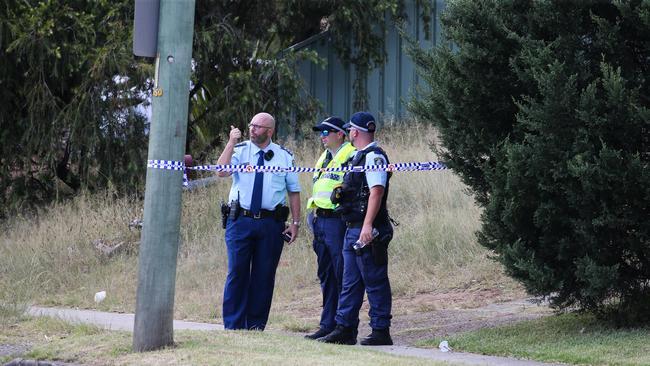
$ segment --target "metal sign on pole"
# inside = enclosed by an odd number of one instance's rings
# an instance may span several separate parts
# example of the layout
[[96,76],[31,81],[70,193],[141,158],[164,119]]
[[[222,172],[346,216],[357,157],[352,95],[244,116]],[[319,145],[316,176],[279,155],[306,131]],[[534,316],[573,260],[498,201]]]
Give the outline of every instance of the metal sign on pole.
[[[173,345],[173,323],[175,284],[180,225],[182,184],[183,177],[182,172],[157,169],[147,169],[144,208],[144,221],[138,259],[138,283],[133,340],[134,351],[146,351]],[[152,118],[149,138],[148,159],[182,160],[184,156],[187,130],[188,106],[195,5],[195,0],[160,0],[156,48],[153,48],[156,58],[156,69],[152,102]],[[150,55],[151,47],[144,47],[143,55]],[[134,43],[134,52],[142,50]],[[139,7],[136,11],[136,20],[138,15]]]
[[156,57],[157,48],[160,0],[135,0],[134,28],[133,35],[133,52],[135,56],[152,57]]

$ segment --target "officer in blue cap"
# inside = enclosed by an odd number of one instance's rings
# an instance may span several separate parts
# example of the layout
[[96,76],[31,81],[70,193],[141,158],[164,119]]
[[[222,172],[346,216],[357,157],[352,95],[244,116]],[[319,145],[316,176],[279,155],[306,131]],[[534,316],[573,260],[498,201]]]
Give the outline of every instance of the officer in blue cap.
[[[226,224],[225,238],[228,256],[228,270],[223,299],[223,313],[224,329],[236,329],[264,330],[268,319],[272,298],[276,271],[283,247],[283,234],[290,245],[296,240],[300,221],[300,187],[297,174],[284,172],[232,172],[233,181],[229,196],[230,204],[230,212]],[[217,162],[220,165],[258,165],[286,167],[294,166],[294,158],[291,152],[271,141],[275,128],[275,119],[269,113],[259,113],[253,117],[249,125],[250,140],[237,144],[242,135],[240,130],[232,126],[227,143]],[[285,227],[289,209],[285,205],[288,192],[290,210],[293,220],[289,226]],[[219,172],[219,177],[229,176],[231,172]]]
[[[371,334],[360,341],[362,345],[393,345],[389,330],[391,317],[392,296],[388,275],[388,265],[387,248],[393,234],[393,230],[386,206],[390,176],[386,171],[376,171],[356,172],[352,171],[345,174],[342,187],[333,192],[332,201],[339,204],[337,209],[347,226],[343,249],[344,268],[342,290],[339,301],[336,318],[337,327],[329,334],[317,340],[321,342],[354,345],[357,341],[356,337],[359,321],[358,317],[365,291],[368,297]],[[343,128],[349,128],[349,139],[358,151],[348,166],[368,166],[385,165],[389,163],[387,155],[373,139],[377,126],[373,116],[366,112],[357,112],[351,116],[350,120]]]
[[[317,256],[317,273],[322,290],[323,304],[319,328],[315,333],[307,335],[306,338],[315,339],[322,337],[333,331],[336,325],[335,318],[339,296],[341,292],[343,269],[342,248],[346,227],[339,214],[334,209],[338,206],[331,201],[332,191],[342,183],[344,172],[328,171],[330,172],[316,171],[313,176],[313,183],[312,194],[307,204],[307,209],[311,211],[307,219],[313,229],[314,238],[313,243],[313,248]],[[346,139],[347,133],[343,127],[345,123],[339,117],[329,117],[311,129],[320,133],[320,139],[325,149],[316,162],[316,168],[339,168],[343,165],[353,156],[355,149]]]

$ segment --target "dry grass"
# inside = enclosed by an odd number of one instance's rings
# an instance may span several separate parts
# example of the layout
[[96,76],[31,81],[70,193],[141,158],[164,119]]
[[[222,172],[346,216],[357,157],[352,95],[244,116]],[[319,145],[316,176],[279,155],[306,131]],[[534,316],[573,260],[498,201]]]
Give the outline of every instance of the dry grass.
[[[28,303],[95,308],[93,293],[106,289],[108,296],[97,308],[101,310],[134,312],[137,272],[137,259],[135,254],[124,253],[108,260],[98,257],[91,243],[98,238],[137,241],[140,233],[128,229],[128,221],[142,216],[143,201],[138,197],[116,198],[108,193],[101,195],[83,194],[69,202],[54,205],[42,211],[34,218],[12,218],[0,236],[0,309],[7,314],[18,313],[22,304]],[[480,211],[452,171],[430,171],[426,172],[396,172],[391,181],[389,205],[391,215],[400,222],[390,249],[390,275],[395,296],[474,286],[490,286],[512,282],[504,277],[498,265],[486,258],[486,250],[476,243],[474,233],[479,227]],[[223,285],[226,273],[226,249],[220,224],[219,203],[227,194],[231,179],[223,179],[210,187],[184,193],[181,234],[183,243],[179,249],[175,308],[176,318],[220,322]],[[270,326],[296,330],[312,328],[317,322],[320,290],[316,276],[315,257],[311,247],[311,235],[303,228],[298,241],[285,249],[278,269],[271,322]],[[392,162],[437,161],[429,146],[435,137],[434,129],[421,125],[409,125],[409,129],[392,127],[378,133],[380,143],[384,146]],[[312,166],[321,150],[320,143],[315,139],[299,142],[287,142],[287,146],[296,152],[296,165]],[[311,190],[311,176],[301,173],[302,198],[305,203]]]

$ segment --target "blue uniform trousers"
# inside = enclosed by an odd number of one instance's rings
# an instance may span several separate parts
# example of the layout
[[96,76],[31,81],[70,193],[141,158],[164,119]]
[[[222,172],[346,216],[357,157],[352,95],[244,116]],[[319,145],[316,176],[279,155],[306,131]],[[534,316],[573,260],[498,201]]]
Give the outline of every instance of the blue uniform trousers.
[[342,250],[346,227],[344,222],[339,218],[315,217],[313,224],[314,239],[313,242],[313,248],[317,256],[317,260],[318,268],[317,272],[322,291],[323,299],[323,306],[320,323],[320,328],[324,330],[331,331],[335,328],[336,324],[335,318],[342,286],[343,266]]
[[359,313],[363,300],[365,289],[370,307],[369,313],[370,319],[370,326],[374,329],[386,329],[390,327],[392,301],[391,290],[388,275],[388,265],[375,265],[372,254],[369,250],[364,251],[362,255],[357,256],[353,248],[354,243],[359,239],[361,227],[349,227],[346,232],[343,250],[344,267],[343,278],[343,285],[336,317],[337,324],[347,327],[357,328],[359,323]]
[[274,287],[275,274],[284,244],[281,235],[285,224],[272,218],[255,219],[241,216],[234,221],[228,220],[225,236],[228,258],[228,272],[225,284],[223,303],[223,313],[224,329],[241,329],[264,330],[269,315]]

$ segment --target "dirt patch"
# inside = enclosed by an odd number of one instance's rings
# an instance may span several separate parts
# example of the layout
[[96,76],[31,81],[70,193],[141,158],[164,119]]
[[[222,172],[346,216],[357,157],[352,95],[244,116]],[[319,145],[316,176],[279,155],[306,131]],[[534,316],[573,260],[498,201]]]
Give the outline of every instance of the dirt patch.
[[[506,294],[497,289],[483,289],[479,290],[457,290],[439,293],[431,293],[418,295],[408,298],[399,298],[394,300],[391,332],[395,345],[413,345],[419,341],[436,337],[443,337],[457,333],[534,319],[544,316],[550,315],[554,312],[546,304],[537,304],[537,300],[530,298],[513,298],[514,295],[522,296],[522,294]],[[366,321],[360,325],[360,335],[364,335],[370,331]],[[363,305],[367,314],[367,304]]]
[[529,320],[552,314],[552,310],[545,306],[537,306],[532,299],[522,299],[507,302],[491,304],[486,306],[472,309],[450,309],[408,314],[393,318],[392,332],[395,345],[414,345],[417,341],[438,337],[444,337],[452,334],[513,323],[525,320]]
[[[545,304],[537,304],[535,299],[526,297],[525,293],[518,291],[505,291],[492,288],[488,289],[459,289],[433,293],[426,293],[403,297],[393,297],[393,315],[391,333],[395,345],[406,346],[413,346],[419,341],[488,327],[492,327],[534,319],[552,314],[553,310]],[[360,312],[359,336],[363,337],[370,333],[367,300],[365,300]],[[305,306],[297,306],[291,311],[297,311],[305,319],[318,319],[321,310]],[[313,303],[318,300],[310,298],[309,302]]]

